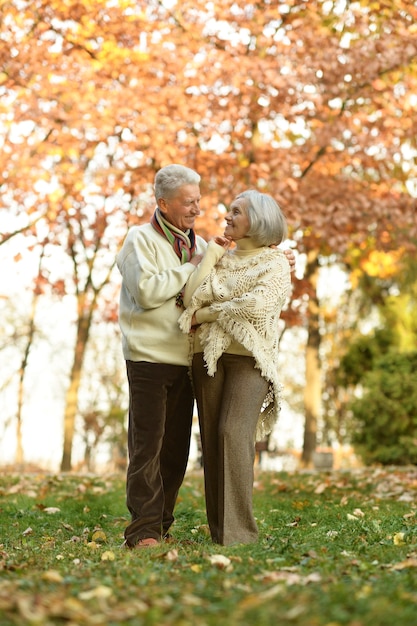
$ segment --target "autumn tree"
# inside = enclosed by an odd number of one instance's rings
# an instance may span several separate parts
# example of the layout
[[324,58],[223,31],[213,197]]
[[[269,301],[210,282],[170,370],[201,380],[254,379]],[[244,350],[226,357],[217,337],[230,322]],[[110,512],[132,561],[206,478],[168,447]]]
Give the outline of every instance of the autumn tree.
[[107,0],[18,0],[7,0],[1,5],[0,78],[0,123],[3,131],[1,191],[13,223],[6,237],[35,222],[39,232],[47,228],[50,244],[67,257],[56,283],[76,298],[77,336],[65,414],[65,438],[62,470],[71,468],[71,448],[85,348],[101,292],[111,282],[115,251],[130,222],[147,220],[153,207],[151,186],[156,170],[170,162],[181,162],[200,171],[205,210],[200,222],[200,233],[210,235],[222,226],[222,206],[244,187],[255,187],[274,195],[283,206],[299,251],[308,255],[307,273],[295,286],[295,307],[287,316],[288,322],[308,324],[305,463],[310,461],[315,442],[321,392],[316,277],[324,257],[347,261],[352,250],[363,245],[388,248],[411,245],[416,238],[415,202],[412,197],[410,166],[416,146],[416,62],[417,56],[416,7],[406,0],[342,2],[289,0],[282,2],[205,1]]

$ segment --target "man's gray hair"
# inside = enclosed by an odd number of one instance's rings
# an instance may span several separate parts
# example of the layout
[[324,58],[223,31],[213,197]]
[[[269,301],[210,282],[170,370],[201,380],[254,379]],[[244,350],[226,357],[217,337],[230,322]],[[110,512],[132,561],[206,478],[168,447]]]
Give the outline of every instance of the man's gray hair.
[[160,169],[156,174],[154,184],[156,202],[161,198],[168,199],[173,196],[178,189],[179,188],[184,185],[199,185],[201,178],[199,174],[190,168],[179,164],[171,164]]

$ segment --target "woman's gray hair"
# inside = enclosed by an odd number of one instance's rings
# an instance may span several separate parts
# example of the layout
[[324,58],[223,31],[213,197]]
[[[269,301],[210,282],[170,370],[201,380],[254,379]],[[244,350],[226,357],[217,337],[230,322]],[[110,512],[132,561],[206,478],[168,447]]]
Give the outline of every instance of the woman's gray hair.
[[235,199],[242,198],[246,199],[245,208],[250,226],[247,235],[253,239],[257,245],[262,246],[279,245],[287,236],[288,231],[286,219],[281,209],[278,204],[270,195],[253,190],[248,190],[239,194]]
[[160,198],[170,199],[180,187],[184,185],[199,185],[201,178],[199,174],[190,168],[179,164],[171,164],[160,169],[156,174],[154,184],[155,196],[157,203]]

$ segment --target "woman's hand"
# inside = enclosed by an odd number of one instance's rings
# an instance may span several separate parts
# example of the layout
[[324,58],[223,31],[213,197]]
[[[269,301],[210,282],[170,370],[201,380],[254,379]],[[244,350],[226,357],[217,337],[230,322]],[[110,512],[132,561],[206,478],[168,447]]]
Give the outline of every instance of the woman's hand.
[[229,249],[230,245],[231,245],[231,241],[229,238],[222,236],[217,236],[213,238],[215,242],[216,243],[221,246],[226,250]]

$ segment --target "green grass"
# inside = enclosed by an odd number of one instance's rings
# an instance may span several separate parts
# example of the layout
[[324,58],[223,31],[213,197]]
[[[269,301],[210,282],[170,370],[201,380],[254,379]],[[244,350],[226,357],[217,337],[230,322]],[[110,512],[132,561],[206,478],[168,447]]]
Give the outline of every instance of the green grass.
[[[417,468],[381,470],[371,469],[348,472],[258,473],[254,495],[255,511],[261,536],[257,545],[223,547],[212,544],[207,532],[201,473],[189,473],[180,492],[173,532],[176,541],[147,550],[129,551],[121,549],[124,528],[129,519],[124,504],[124,477],[29,475],[4,475],[0,477],[0,626],[34,624],[47,625],[206,626],[278,626],[384,626],[417,624]],[[218,563],[217,554],[227,558]]]

